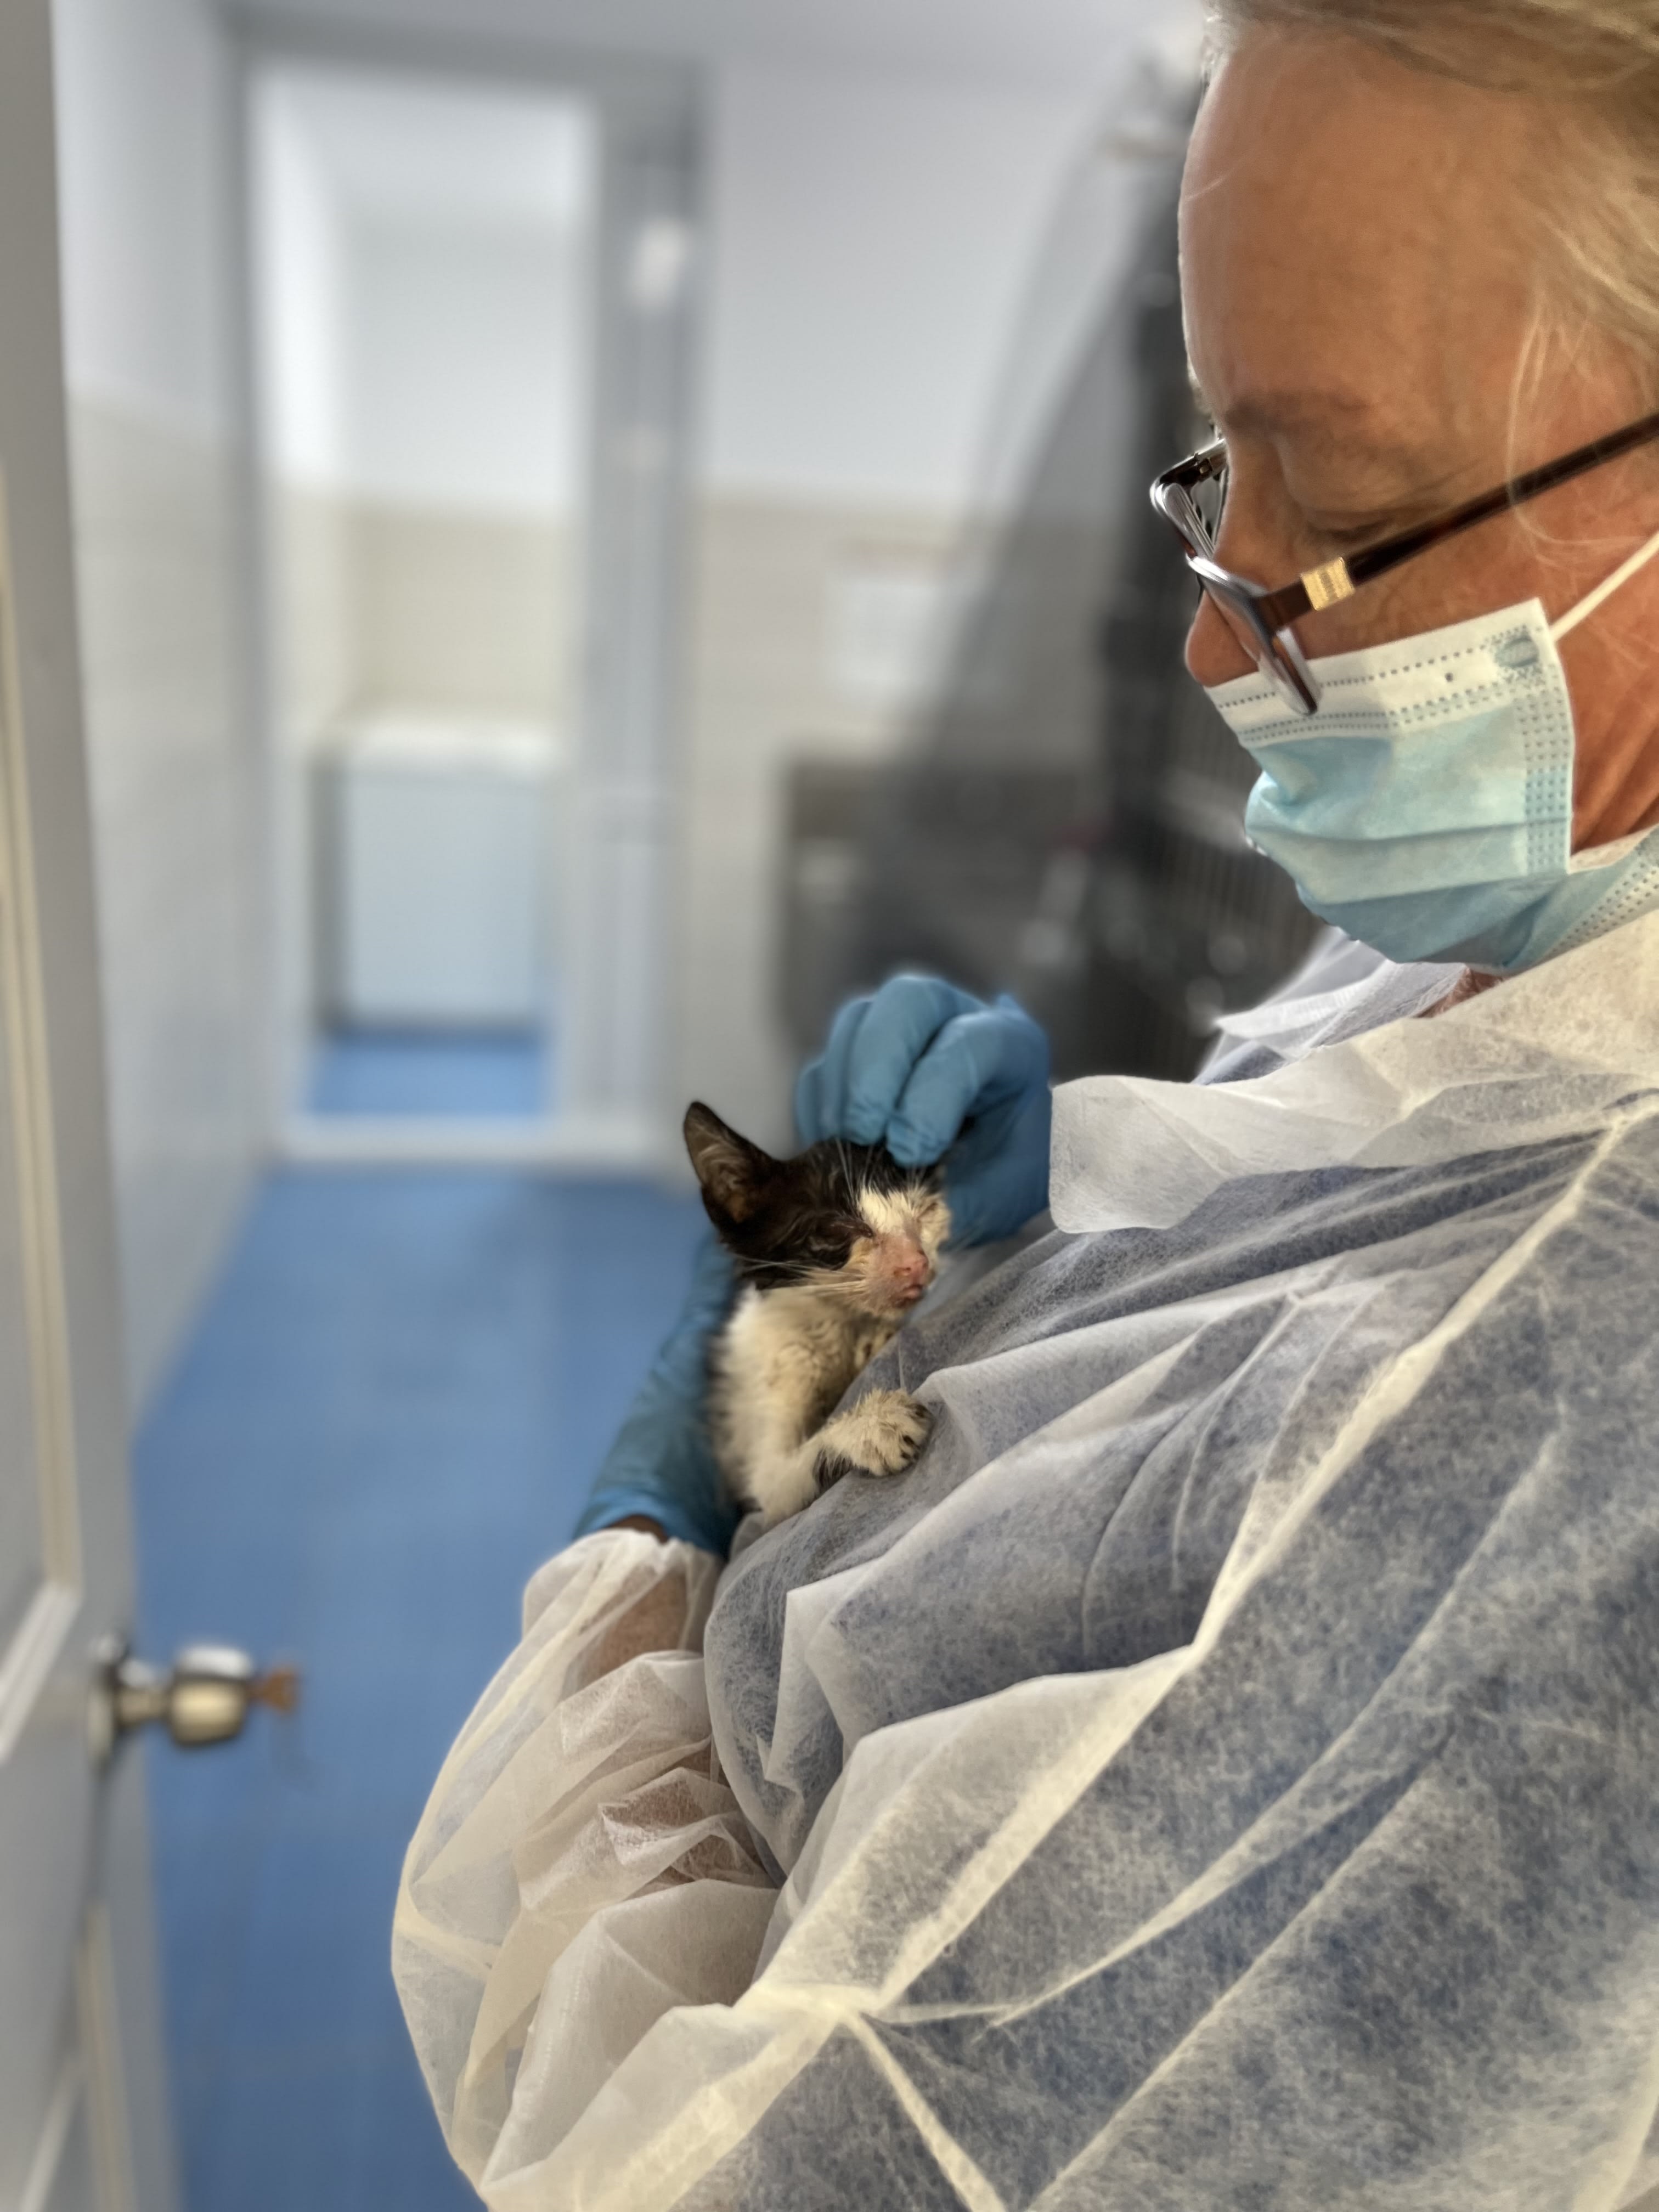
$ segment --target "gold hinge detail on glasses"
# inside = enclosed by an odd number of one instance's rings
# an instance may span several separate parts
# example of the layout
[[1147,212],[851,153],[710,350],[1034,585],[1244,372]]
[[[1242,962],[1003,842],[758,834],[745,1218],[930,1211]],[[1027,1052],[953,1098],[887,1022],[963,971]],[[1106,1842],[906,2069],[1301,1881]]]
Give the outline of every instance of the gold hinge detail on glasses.
[[1357,588],[1350,575],[1346,560],[1340,558],[1304,574],[1300,580],[1313,611],[1322,611],[1353,595]]

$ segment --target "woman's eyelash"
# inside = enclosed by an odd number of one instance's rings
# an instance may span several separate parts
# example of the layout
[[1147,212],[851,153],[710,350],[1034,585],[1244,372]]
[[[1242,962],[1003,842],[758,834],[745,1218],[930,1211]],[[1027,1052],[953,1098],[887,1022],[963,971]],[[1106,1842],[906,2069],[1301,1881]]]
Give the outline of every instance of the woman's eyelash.
[[1309,530],[1319,540],[1343,552],[1358,550],[1383,540],[1431,518],[1435,509],[1427,504],[1374,514],[1358,520],[1338,521],[1311,516],[1304,517]]
[[1371,519],[1358,524],[1337,525],[1328,522],[1309,521],[1309,530],[1319,543],[1341,551],[1356,550],[1389,534],[1393,526],[1390,519]]

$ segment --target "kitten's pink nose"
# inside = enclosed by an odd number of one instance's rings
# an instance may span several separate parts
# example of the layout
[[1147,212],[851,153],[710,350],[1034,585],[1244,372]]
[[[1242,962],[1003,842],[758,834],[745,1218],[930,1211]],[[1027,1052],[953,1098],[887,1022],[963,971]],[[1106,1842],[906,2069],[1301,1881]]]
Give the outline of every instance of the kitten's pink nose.
[[890,1273],[896,1290],[908,1302],[914,1302],[921,1297],[931,1280],[932,1267],[926,1254],[919,1243],[910,1239],[895,1240],[890,1260]]

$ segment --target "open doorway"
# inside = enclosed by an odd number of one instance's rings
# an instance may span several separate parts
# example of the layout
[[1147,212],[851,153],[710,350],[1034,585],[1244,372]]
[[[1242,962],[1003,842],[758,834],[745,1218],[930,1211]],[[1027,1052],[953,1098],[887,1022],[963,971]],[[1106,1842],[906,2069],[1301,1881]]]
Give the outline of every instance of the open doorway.
[[288,1151],[308,1157],[540,1155],[599,1164],[647,1164],[659,1151],[660,854],[621,848],[663,836],[670,749],[665,681],[641,702],[636,672],[669,665],[690,250],[690,170],[653,119],[620,118],[589,91],[404,74],[301,57],[265,61],[252,86],[255,344],[264,508],[277,983],[277,1122]]

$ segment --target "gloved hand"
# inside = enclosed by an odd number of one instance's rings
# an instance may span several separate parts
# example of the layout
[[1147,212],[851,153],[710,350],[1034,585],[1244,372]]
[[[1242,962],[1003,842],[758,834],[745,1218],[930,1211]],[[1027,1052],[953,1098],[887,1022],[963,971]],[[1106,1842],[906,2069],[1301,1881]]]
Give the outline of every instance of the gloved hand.
[[954,1247],[986,1243],[1012,1234],[1048,1204],[1051,1104],[1048,1041],[1041,1027],[1006,994],[992,1007],[939,979],[905,975],[888,981],[874,996],[850,1001],[836,1016],[825,1051],[802,1073],[794,1097],[797,1127],[807,1144],[836,1135],[860,1144],[884,1143],[901,1164],[917,1167],[943,1158]]
[[708,1340],[726,1316],[737,1291],[733,1263],[711,1232],[698,1249],[689,1293],[679,1319],[662,1346],[599,1472],[588,1503],[576,1526],[579,1537],[632,1516],[649,1517],[674,1536],[723,1557],[728,1552],[739,1516],[725,1494],[705,1425]]

